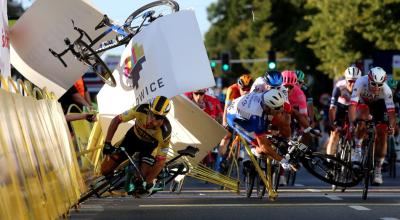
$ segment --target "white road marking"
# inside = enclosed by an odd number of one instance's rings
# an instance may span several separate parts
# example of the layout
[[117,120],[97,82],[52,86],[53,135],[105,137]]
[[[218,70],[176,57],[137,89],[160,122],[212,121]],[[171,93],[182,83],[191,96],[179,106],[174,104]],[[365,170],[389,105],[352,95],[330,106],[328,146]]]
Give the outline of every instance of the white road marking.
[[390,217],[384,217],[380,218],[380,220],[400,220],[398,218]]
[[306,189],[306,191],[315,192],[321,192],[321,190],[315,189]]
[[100,212],[104,211],[104,207],[101,205],[96,205],[84,204],[86,205],[81,205],[79,209],[79,210],[92,211]]
[[294,186],[299,187],[303,187],[305,185],[301,184],[294,184]]
[[[146,208],[161,208],[184,207],[274,207],[291,206],[289,207],[302,206],[348,206],[357,210],[371,210],[367,208],[360,205],[358,205],[347,203],[307,203],[285,204],[280,204],[276,203],[272,204],[245,204],[241,203],[239,204],[149,204],[139,205],[139,207]],[[368,204],[368,206],[400,206],[400,203],[370,203],[372,204]]]
[[349,206],[349,207],[359,211],[367,211],[372,210],[363,206],[357,205],[352,205],[354,206]]
[[343,198],[337,197],[339,196],[329,195],[324,196],[332,200],[338,201],[339,200],[343,200]]

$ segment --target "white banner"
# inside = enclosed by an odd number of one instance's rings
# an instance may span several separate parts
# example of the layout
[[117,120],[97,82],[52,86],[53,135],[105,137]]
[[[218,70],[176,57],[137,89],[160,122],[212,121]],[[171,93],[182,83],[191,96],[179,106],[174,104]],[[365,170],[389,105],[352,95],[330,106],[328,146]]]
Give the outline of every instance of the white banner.
[[117,87],[115,88],[105,85],[99,93],[97,97],[100,113],[105,114],[118,114],[133,106],[144,102],[158,95],[163,95],[167,97],[172,97],[185,92],[192,91],[197,89],[210,87],[215,85],[215,83],[202,37],[193,11],[181,11],[160,18],[146,27],[132,39],[122,54],[120,64],[113,74],[117,82]]
[[[12,46],[11,53],[11,62],[14,67],[29,80],[40,88],[47,87],[48,90],[53,92],[60,98],[74,83],[78,79],[84,74],[88,67],[75,59],[73,55],[69,52],[62,57],[68,66],[66,69],[60,61],[49,52],[49,48],[59,53],[66,48],[64,40],[67,36],[72,42],[79,36],[78,32],[73,29],[71,19],[73,19],[76,26],[86,31],[92,40],[106,29],[94,31],[94,27],[101,21],[103,14],[89,4],[89,1],[75,0],[36,0],[31,6],[16,23],[10,31],[10,38]],[[104,41],[115,37],[115,33],[111,33],[104,38]]]
[[0,59],[0,73],[2,76],[6,76],[6,77],[11,75],[10,64],[10,56],[9,37],[8,26],[7,5],[7,1],[5,0],[0,0],[1,20],[0,24],[1,34],[1,38]]

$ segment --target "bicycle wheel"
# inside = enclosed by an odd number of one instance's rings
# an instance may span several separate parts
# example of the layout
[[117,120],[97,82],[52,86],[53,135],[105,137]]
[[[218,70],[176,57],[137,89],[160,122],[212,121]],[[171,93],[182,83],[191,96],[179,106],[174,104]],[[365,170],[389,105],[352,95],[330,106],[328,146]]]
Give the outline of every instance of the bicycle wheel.
[[97,195],[95,196],[100,197],[103,193],[107,191],[111,188],[116,184],[122,180],[124,176],[125,176],[123,171],[121,171],[117,173],[109,179],[105,177],[102,177],[98,180],[91,186],[90,190],[81,195],[81,196],[78,201],[78,203],[82,203],[83,202],[94,195]]
[[246,194],[247,198],[250,198],[251,197],[254,186],[254,182],[256,177],[255,173],[251,172],[247,172],[246,174],[246,178],[245,182],[246,186]]
[[111,86],[111,87],[115,87],[116,85],[116,81],[108,67],[98,55],[95,51],[84,42],[80,40],[78,40],[74,42],[75,49],[80,55],[81,56],[77,59],[93,69],[94,72],[100,77],[103,82]]
[[[328,155],[317,152],[308,153],[300,160],[305,168],[309,172],[316,177],[321,180],[327,183],[343,187],[351,187],[357,185],[361,180],[359,176],[352,168],[352,167],[347,164],[341,160],[331,155]],[[335,179],[335,172],[338,172],[338,167],[346,171],[346,174],[345,178]]]
[[[126,20],[124,24],[124,27],[125,31],[134,35],[140,32],[140,28],[147,25],[156,19],[163,16],[179,11],[179,5],[177,2],[170,0],[158,0],[160,1],[155,1],[145,5],[133,12]],[[152,13],[152,15],[151,15],[153,19],[149,19],[145,18],[147,20],[143,20],[143,16],[147,17],[147,13]],[[139,18],[141,19],[136,19]]]
[[363,165],[364,180],[363,184],[364,184],[362,195],[362,199],[365,200],[367,199],[368,191],[371,180],[372,182],[372,177],[374,170],[374,146],[373,148],[374,142],[369,140],[362,163]]
[[[351,161],[351,149],[352,145],[351,142],[344,137],[339,138],[339,143],[337,147],[337,152],[335,156],[339,159],[349,165],[347,166],[352,166]],[[345,179],[349,177],[348,171],[350,171],[348,169],[340,164],[336,164],[336,166],[334,172],[334,178],[338,181],[342,181],[339,179]],[[344,192],[346,189],[346,187],[342,187],[341,191]],[[335,191],[337,187],[335,186],[337,185],[333,185],[333,191]]]
[[396,167],[397,157],[395,147],[395,141],[393,136],[391,134],[388,139],[388,164],[389,176],[393,178],[396,178]]

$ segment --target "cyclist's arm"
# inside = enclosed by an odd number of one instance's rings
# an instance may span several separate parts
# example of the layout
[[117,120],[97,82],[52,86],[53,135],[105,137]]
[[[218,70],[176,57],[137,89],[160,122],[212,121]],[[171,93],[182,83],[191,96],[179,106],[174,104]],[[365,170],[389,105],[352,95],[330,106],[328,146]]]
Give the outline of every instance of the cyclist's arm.
[[128,121],[133,119],[136,118],[136,108],[123,112],[125,113],[123,113],[114,117],[111,122],[109,126],[105,140],[105,142],[107,142],[111,143],[113,137],[120,123]]
[[395,109],[395,105],[393,99],[393,95],[391,89],[387,86],[385,85],[384,89],[385,95],[385,104],[388,114],[390,126],[391,128],[395,128],[396,126],[396,120]]
[[226,117],[227,111],[228,106],[231,104],[232,100],[231,96],[232,94],[232,89],[230,88],[228,88],[226,93],[225,106],[224,106],[222,125],[225,126],[227,125],[227,121]]
[[328,117],[329,117],[329,121],[331,124],[335,121],[336,113],[336,104],[338,103],[338,99],[340,95],[340,90],[338,86],[335,86],[332,93]]
[[270,156],[274,159],[278,161],[280,161],[284,158],[278,154],[271,146],[271,142],[267,139],[265,135],[256,135],[256,139],[259,147],[263,149],[264,153],[268,154]]

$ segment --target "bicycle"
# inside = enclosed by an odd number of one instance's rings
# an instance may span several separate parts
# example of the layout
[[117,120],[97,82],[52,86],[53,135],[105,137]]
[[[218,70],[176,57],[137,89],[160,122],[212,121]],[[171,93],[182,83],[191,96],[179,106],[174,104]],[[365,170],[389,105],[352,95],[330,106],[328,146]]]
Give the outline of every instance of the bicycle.
[[[291,139],[287,140],[284,138],[272,136],[267,137],[272,141],[272,143],[278,147],[287,145],[288,153],[286,153],[290,156],[289,163],[297,169],[299,166],[300,162],[306,170],[311,174],[317,178],[327,183],[343,187],[351,187],[357,185],[360,181],[359,173],[353,170],[352,166],[334,156],[320,153],[321,152],[313,152],[309,147],[304,144],[300,142],[301,136],[296,139]],[[350,178],[340,179],[335,178],[335,173],[339,168],[348,174]]]
[[[124,147],[121,147],[117,150],[125,154],[128,158],[115,169],[114,172],[106,176],[103,176],[98,179],[92,184],[90,185],[90,189],[82,195],[78,201],[78,203],[81,203],[94,195],[100,198],[102,194],[106,192],[110,192],[117,189],[120,189],[123,184],[126,191],[131,191],[135,197],[139,197],[135,192],[139,187],[139,186],[132,185],[130,179],[140,179],[144,185],[140,186],[140,187],[146,189],[146,183],[140,173],[138,168],[136,164],[135,157],[130,156],[126,151]],[[199,149],[188,145],[185,149],[177,151],[178,155],[166,162],[165,166],[163,168],[157,178],[157,180],[152,191],[150,192],[149,196],[161,190],[176,177],[179,175],[183,175],[187,174],[190,170],[189,165],[185,161],[175,162],[183,156],[195,157]]]
[[[145,5],[135,11],[126,19],[125,23],[121,26],[112,23],[105,14],[98,25],[96,25],[95,30],[108,26],[108,28],[94,39],[92,39],[85,31],[78,27],[76,27],[74,22],[72,19],[73,29],[79,33],[79,37],[71,43],[70,38],[65,38],[63,42],[67,45],[66,49],[59,53],[56,52],[50,48],[49,49],[52,55],[59,59],[62,64],[66,67],[68,66],[62,58],[69,50],[77,60],[92,68],[101,79],[107,84],[113,87],[116,87],[116,81],[107,65],[102,61],[98,54],[119,46],[128,44],[132,38],[142,30],[142,28],[164,15],[163,13],[156,13],[162,6],[166,6],[171,11],[166,13],[168,14],[179,11],[179,5],[175,1],[169,0],[160,0]],[[99,41],[112,32],[116,32],[117,34],[115,39],[99,43]],[[96,49],[92,49],[96,45],[100,46]],[[87,41],[83,40],[84,36]],[[143,19],[139,21],[137,18]],[[134,22],[138,21],[138,25]]]
[[[353,137],[352,139],[351,134],[349,130],[349,124],[347,123],[347,119],[346,117],[346,122],[344,125],[344,127],[339,129],[339,139],[337,147],[335,157],[345,162],[349,165],[352,165],[351,156],[351,151],[354,144]],[[352,176],[347,176],[346,169],[341,170],[341,167],[338,167],[338,172],[335,173],[335,178],[349,178]],[[335,185],[334,186],[333,184],[332,189],[334,192],[337,188],[337,186]],[[347,187],[342,187],[341,192],[345,192],[346,188]]]

